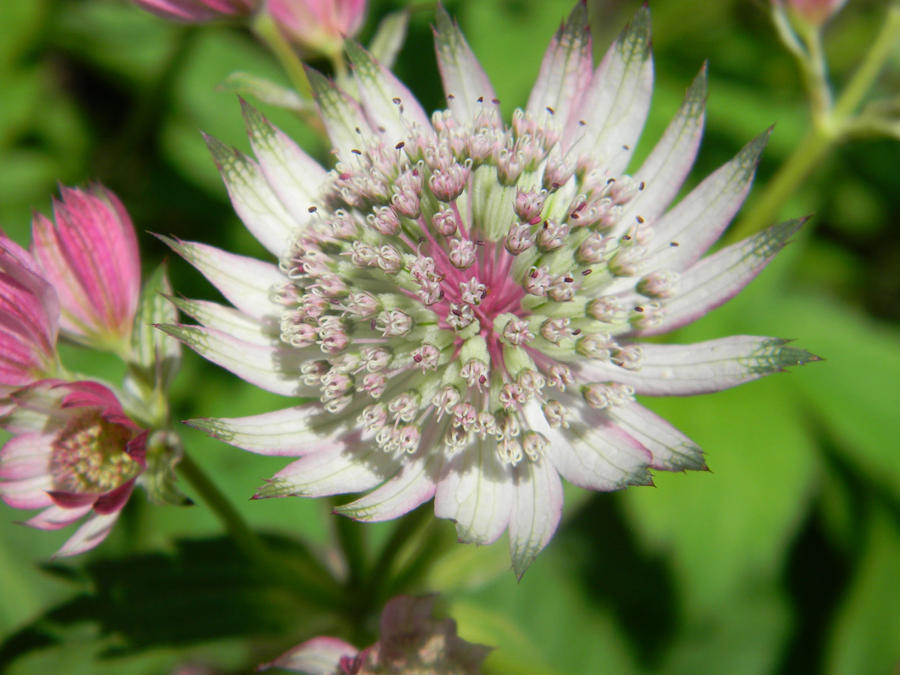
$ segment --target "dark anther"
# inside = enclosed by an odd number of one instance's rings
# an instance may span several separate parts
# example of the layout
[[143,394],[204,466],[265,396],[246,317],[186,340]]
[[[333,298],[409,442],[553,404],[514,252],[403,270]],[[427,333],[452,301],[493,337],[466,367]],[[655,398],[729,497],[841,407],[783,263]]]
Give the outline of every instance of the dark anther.
[[591,268],[587,268],[589,269],[586,269],[581,272],[582,276],[588,276],[592,273],[592,269]]
[[315,206],[312,206],[308,207],[308,212],[310,213],[314,213],[317,211],[317,207]]
[[405,146],[405,142],[404,141],[400,141],[395,145],[395,149],[399,150],[401,149]]
[[498,105],[500,104],[500,100],[497,98],[492,98],[492,102],[494,105]]
[[636,220],[639,224],[643,224],[645,221],[645,220],[642,216],[638,215],[636,216]]
[[351,151],[352,153],[357,155],[359,156],[363,153],[358,149],[353,148]]
[[549,106],[546,107],[547,112],[554,116],[555,112],[555,111],[553,107]]
[[634,307],[634,311],[641,313],[644,312],[644,307],[642,306],[638,305]]
[[671,247],[677,247],[680,245],[679,242],[675,241],[670,242],[670,244]]
[[398,97],[393,97],[392,100],[393,103],[398,105],[401,103],[401,99]]
[[477,99],[477,102],[482,103],[484,102],[484,98],[483,96],[479,96]]

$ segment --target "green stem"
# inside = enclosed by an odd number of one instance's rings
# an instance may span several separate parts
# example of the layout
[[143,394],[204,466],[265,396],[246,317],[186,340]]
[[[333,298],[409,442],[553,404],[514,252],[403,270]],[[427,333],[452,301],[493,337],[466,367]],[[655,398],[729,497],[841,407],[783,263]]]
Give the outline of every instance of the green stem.
[[733,242],[754,234],[775,223],[786,201],[813,170],[827,153],[835,139],[821,129],[812,128],[768,183],[759,197],[727,234],[727,242]]
[[386,580],[398,556],[403,551],[405,543],[421,532],[423,524],[430,522],[433,513],[427,507],[419,507],[398,521],[392,534],[383,547],[375,563],[369,576],[370,580],[369,586],[380,593],[386,590]]
[[304,98],[313,99],[313,91],[303,65],[296,52],[272,18],[265,12],[259,12],[252,24],[252,29],[262,42],[267,45],[280,63],[297,91]]
[[181,474],[198,494],[203,502],[214,512],[228,533],[249,558],[265,561],[267,565],[271,555],[266,546],[259,536],[251,530],[244,519],[219,489],[189,455],[185,454],[178,463],[177,467]]
[[835,104],[833,115],[837,122],[843,122],[846,117],[853,113],[874,82],[893,49],[897,47],[900,36],[900,4],[891,4],[881,30],[871,47],[866,54],[864,61],[859,67]]
[[185,453],[177,465],[178,470],[198,494],[200,498],[215,514],[238,546],[250,560],[254,561],[264,573],[283,585],[296,591],[301,598],[327,608],[334,608],[342,599],[341,589],[322,566],[315,563],[310,555],[303,556],[304,561],[294,560],[295,564],[289,564],[271,551],[262,538],[251,529],[240,514],[191,457]]

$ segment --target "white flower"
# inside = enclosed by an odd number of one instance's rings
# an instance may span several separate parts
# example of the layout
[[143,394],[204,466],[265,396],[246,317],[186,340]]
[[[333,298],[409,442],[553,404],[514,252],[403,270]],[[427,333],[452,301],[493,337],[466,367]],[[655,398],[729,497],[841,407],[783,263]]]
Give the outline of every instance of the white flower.
[[245,113],[256,161],[209,139],[235,207],[248,228],[279,261],[278,266],[230,254],[199,243],[168,242],[220,290],[235,308],[199,301],[176,301],[198,324],[165,327],[197,352],[257,386],[291,397],[316,397],[316,401],[249,418],[195,420],[191,423],[238,447],[262,454],[299,457],[259,490],[257,496],[319,496],[372,490],[338,511],[361,521],[394,519],[434,497],[436,516],[455,521],[460,541],[489,544],[507,530],[514,570],[521,575],[558,526],[562,502],[561,477],[586,489],[607,490],[651,483],[650,470],[703,469],[701,451],[686,436],[636,402],[633,395],[687,395],[724,389],[816,358],[773,337],[736,336],[693,345],[642,344],[637,340],[685,325],[729,299],[765,266],[800,224],[782,224],[707,257],[702,257],[733,218],[749,188],[767,133],[756,139],[667,211],[692,164],[701,135],[707,85],[702,69],[662,139],[633,176],[624,174],[649,109],[652,80],[648,10],[643,8],[594,71],[585,8],[580,2],[551,42],[526,109],[514,111],[511,127],[504,125],[492,86],[454,23],[439,8],[435,43],[449,109],[428,116],[409,91],[359,46],[349,43],[360,103],[312,71],[310,79],[338,161],[332,172],[321,167],[248,105]]

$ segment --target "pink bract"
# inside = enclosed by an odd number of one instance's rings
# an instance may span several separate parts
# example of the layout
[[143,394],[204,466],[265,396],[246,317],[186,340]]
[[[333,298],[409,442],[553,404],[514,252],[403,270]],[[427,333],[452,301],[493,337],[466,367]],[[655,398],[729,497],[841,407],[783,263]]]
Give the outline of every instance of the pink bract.
[[303,49],[329,55],[339,53],[342,47],[344,38],[354,36],[361,27],[366,8],[366,0],[269,0],[267,10],[291,40]]
[[185,22],[202,22],[227,17],[247,15],[255,11],[260,4],[260,0],[134,0],[136,4],[142,8],[166,19]]
[[94,185],[86,190],[61,187],[62,200],[53,200],[55,224],[41,214],[36,215],[32,224],[32,254],[44,278],[56,288],[61,308],[60,326],[69,336],[77,340],[103,346],[113,346],[129,338],[137,307],[140,289],[140,259],[134,227],[124,207],[114,194],[102,186]]
[[13,404],[0,418],[0,427],[15,435],[0,450],[0,498],[14,508],[44,510],[24,523],[38,529],[56,530],[85,517],[85,521],[56,553],[61,556],[75,555],[95,547],[106,537],[131,494],[136,478],[144,470],[147,432],[128,419],[114,394],[103,385],[89,381],[65,382],[57,380],[42,380],[11,394]]
[[27,252],[0,232],[0,395],[13,388],[29,384],[55,371],[57,362],[56,345],[58,331],[59,303],[54,289],[40,274],[35,262]]

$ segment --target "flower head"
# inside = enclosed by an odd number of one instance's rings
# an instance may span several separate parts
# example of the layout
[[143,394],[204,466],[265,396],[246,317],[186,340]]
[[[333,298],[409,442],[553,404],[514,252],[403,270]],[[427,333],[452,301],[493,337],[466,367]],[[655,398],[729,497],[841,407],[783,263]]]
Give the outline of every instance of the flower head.
[[146,433],[126,417],[115,395],[103,385],[86,381],[70,382],[43,380],[12,393],[15,405],[0,418],[0,427],[15,434],[0,450],[0,498],[16,509],[45,509],[25,524],[44,530],[58,529],[87,516],[86,520],[56,555],[75,555],[94,547],[106,537],[131,494],[136,477],[143,471],[145,464]]
[[831,17],[839,12],[846,2],[846,0],[772,0],[778,4],[786,4],[794,15],[801,20],[813,26],[820,26],[830,19]]
[[58,333],[59,305],[56,293],[53,288],[41,275],[34,261],[28,253],[0,232],[0,336],[0,397],[13,389],[26,385],[53,374],[58,364],[56,345]]
[[467,642],[456,635],[456,623],[451,619],[435,620],[432,616],[435,597],[398,596],[388,602],[382,614],[380,624],[380,641],[361,651],[340,639],[329,637],[316,637],[297,646],[262,668],[275,667],[318,675],[373,675],[377,673],[432,673],[436,674],[477,673],[490,648]]
[[71,338],[97,346],[113,348],[129,340],[140,294],[140,260],[134,228],[125,208],[114,194],[102,186],[95,185],[86,190],[61,187],[62,199],[53,201],[55,224],[41,214],[35,215],[32,225],[32,255],[42,276],[55,288],[61,309],[61,327]]
[[203,22],[228,17],[249,15],[261,4],[262,0],[133,0],[136,4],[144,9],[164,18],[171,20],[187,22]]
[[210,143],[235,207],[249,229],[279,260],[278,267],[195,243],[169,242],[216,285],[236,309],[206,302],[178,301],[200,324],[166,328],[198,352],[254,384],[288,396],[315,396],[318,401],[250,418],[192,421],[228,443],[259,453],[299,457],[259,490],[257,497],[371,492],[337,511],[363,521],[394,519],[434,497],[436,516],[455,521],[460,541],[487,544],[508,530],[513,567],[520,575],[553,535],[561,516],[562,477],[579,486],[602,491],[651,483],[650,469],[704,469],[701,453],[693,441],[635,401],[634,395],[686,395],[724,389],[815,358],[775,338],[738,336],[691,345],[664,345],[640,341],[690,322],[729,299],[767,264],[799,225],[783,224],[703,258],[732,218],[748,191],[766,134],[753,141],[671,208],[667,208],[690,169],[700,139],[706,93],[704,69],[659,143],[633,175],[624,174],[648,111],[652,82],[648,10],[643,9],[594,70],[585,8],[580,2],[550,44],[527,106],[504,125],[492,86],[456,25],[439,8],[435,44],[449,108],[428,116],[407,88],[360,47],[349,42],[359,103],[314,72],[309,75],[338,160],[333,172],[320,167],[256,111],[244,106],[256,162],[212,139]]
[[266,8],[268,12],[292,42],[306,50],[325,55],[337,55],[341,51],[345,38],[354,36],[361,27],[366,8],[366,0],[268,0]]

